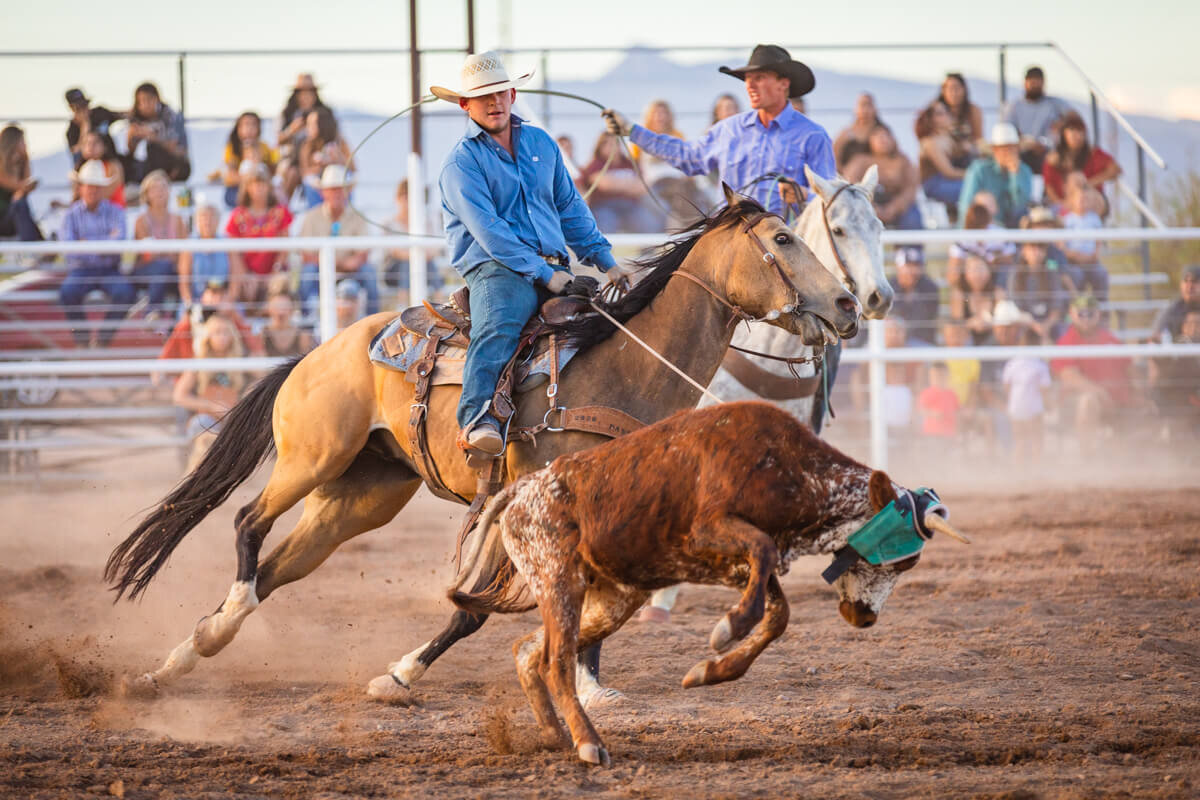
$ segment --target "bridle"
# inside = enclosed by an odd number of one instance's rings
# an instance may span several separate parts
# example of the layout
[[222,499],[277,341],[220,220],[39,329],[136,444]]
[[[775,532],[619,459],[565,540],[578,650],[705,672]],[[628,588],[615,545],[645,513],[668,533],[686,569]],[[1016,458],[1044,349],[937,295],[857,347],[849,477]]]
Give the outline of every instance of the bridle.
[[825,231],[828,238],[831,250],[834,256],[835,262],[843,277],[847,288],[851,293],[857,295],[857,285],[850,273],[838,249],[831,227],[829,215],[830,209],[842,192],[855,185],[851,183],[846,183],[837,189],[829,200],[824,203],[822,210],[822,219]]

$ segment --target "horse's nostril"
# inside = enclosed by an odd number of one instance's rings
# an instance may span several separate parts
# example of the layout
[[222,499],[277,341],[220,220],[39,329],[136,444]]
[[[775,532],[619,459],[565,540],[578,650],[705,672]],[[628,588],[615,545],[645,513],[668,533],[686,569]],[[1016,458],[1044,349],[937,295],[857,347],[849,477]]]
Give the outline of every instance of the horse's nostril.
[[880,293],[877,290],[872,292],[868,298],[868,307],[873,310],[879,307],[882,301]]
[[848,295],[842,295],[836,302],[837,307],[842,311],[848,314],[857,314],[857,303],[853,297]]

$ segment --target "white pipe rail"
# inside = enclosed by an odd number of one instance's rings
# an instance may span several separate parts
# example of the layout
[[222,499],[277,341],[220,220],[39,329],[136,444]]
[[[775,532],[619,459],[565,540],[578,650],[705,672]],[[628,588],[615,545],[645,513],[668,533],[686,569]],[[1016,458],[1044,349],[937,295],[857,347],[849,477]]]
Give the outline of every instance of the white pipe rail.
[[1118,178],[1116,182],[1119,191],[1130,200],[1135,207],[1155,229],[1165,229],[1168,227],[1156,213],[1138,196],[1137,191],[1128,185],[1125,181]]

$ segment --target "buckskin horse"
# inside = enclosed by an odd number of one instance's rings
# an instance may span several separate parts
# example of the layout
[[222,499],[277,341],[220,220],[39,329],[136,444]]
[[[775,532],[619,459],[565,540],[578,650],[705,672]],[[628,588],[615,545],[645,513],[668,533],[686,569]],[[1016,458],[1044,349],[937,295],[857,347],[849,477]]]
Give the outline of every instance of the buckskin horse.
[[[836,554],[824,577],[836,587],[841,615],[856,628],[873,625],[901,573],[913,567],[934,529],[966,542],[944,519],[944,506],[930,489],[909,492],[822,441],[797,419],[773,405],[755,400],[684,412],[592,449],[562,456],[544,469],[520,478],[496,497],[473,535],[472,547],[447,595],[460,609],[483,614],[540,610],[543,627],[513,644],[519,678],[549,745],[568,743],[553,707],[562,712],[581,761],[607,765],[610,757],[576,695],[575,654],[617,631],[654,590],[681,582],[719,584],[740,589],[742,598],[714,627],[709,645],[723,656],[697,663],[682,679],[687,688],[737,679],[786,627],[790,611],[778,578],[799,555]],[[494,582],[465,593],[461,588],[477,567]]]
[[[307,576],[348,539],[386,524],[400,512],[422,483],[405,430],[413,403],[413,386],[403,374],[374,366],[367,357],[368,345],[395,315],[386,313],[364,318],[302,358],[278,367],[263,379],[225,416],[221,431],[203,460],[112,552],[104,572],[119,596],[140,596],[183,538],[274,452],[278,455],[264,490],[235,515],[236,578],[224,600],[169,656],[159,669],[125,683],[133,694],[153,694],[228,645],[248,615],[277,588]],[[703,385],[713,378],[739,318],[765,318],[814,346],[856,333],[859,306],[780,218],[726,189],[727,207],[697,223],[644,262],[642,276],[630,293],[601,307],[667,359]],[[580,352],[556,383],[558,406],[607,406],[649,423],[696,404],[699,392],[597,315],[584,315],[567,333]],[[475,496],[478,477],[455,446],[458,386],[434,386],[427,407],[428,448],[445,485],[464,499]],[[566,430],[510,443],[504,468],[505,483],[545,465],[562,454],[588,448],[605,439],[597,434]],[[442,635],[371,683],[402,694],[449,645],[478,629],[487,617],[458,611]],[[305,506],[298,524],[260,564],[259,552],[275,519],[304,498]],[[532,427],[545,419],[545,403],[527,395],[518,405],[514,425]]]

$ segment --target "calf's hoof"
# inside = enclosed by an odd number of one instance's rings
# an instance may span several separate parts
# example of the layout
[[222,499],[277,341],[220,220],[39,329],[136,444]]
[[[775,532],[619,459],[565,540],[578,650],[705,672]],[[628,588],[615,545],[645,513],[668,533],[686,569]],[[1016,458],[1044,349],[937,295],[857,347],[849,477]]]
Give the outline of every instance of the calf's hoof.
[[715,626],[710,636],[710,647],[718,653],[722,653],[730,647],[735,641],[731,623],[728,613]]
[[585,743],[578,746],[578,757],[585,763],[606,767],[611,766],[611,759],[605,747],[589,743]]
[[380,702],[397,705],[409,706],[414,704],[415,698],[411,688],[390,672],[370,680],[367,689],[367,695],[371,698]]
[[157,682],[150,673],[145,673],[135,677],[126,675],[122,678],[119,688],[119,695],[126,698],[137,699],[155,699],[159,697],[161,692]]
[[699,686],[707,685],[713,682],[713,673],[714,662],[706,660],[696,664],[683,678],[682,685],[685,688],[693,688]]

